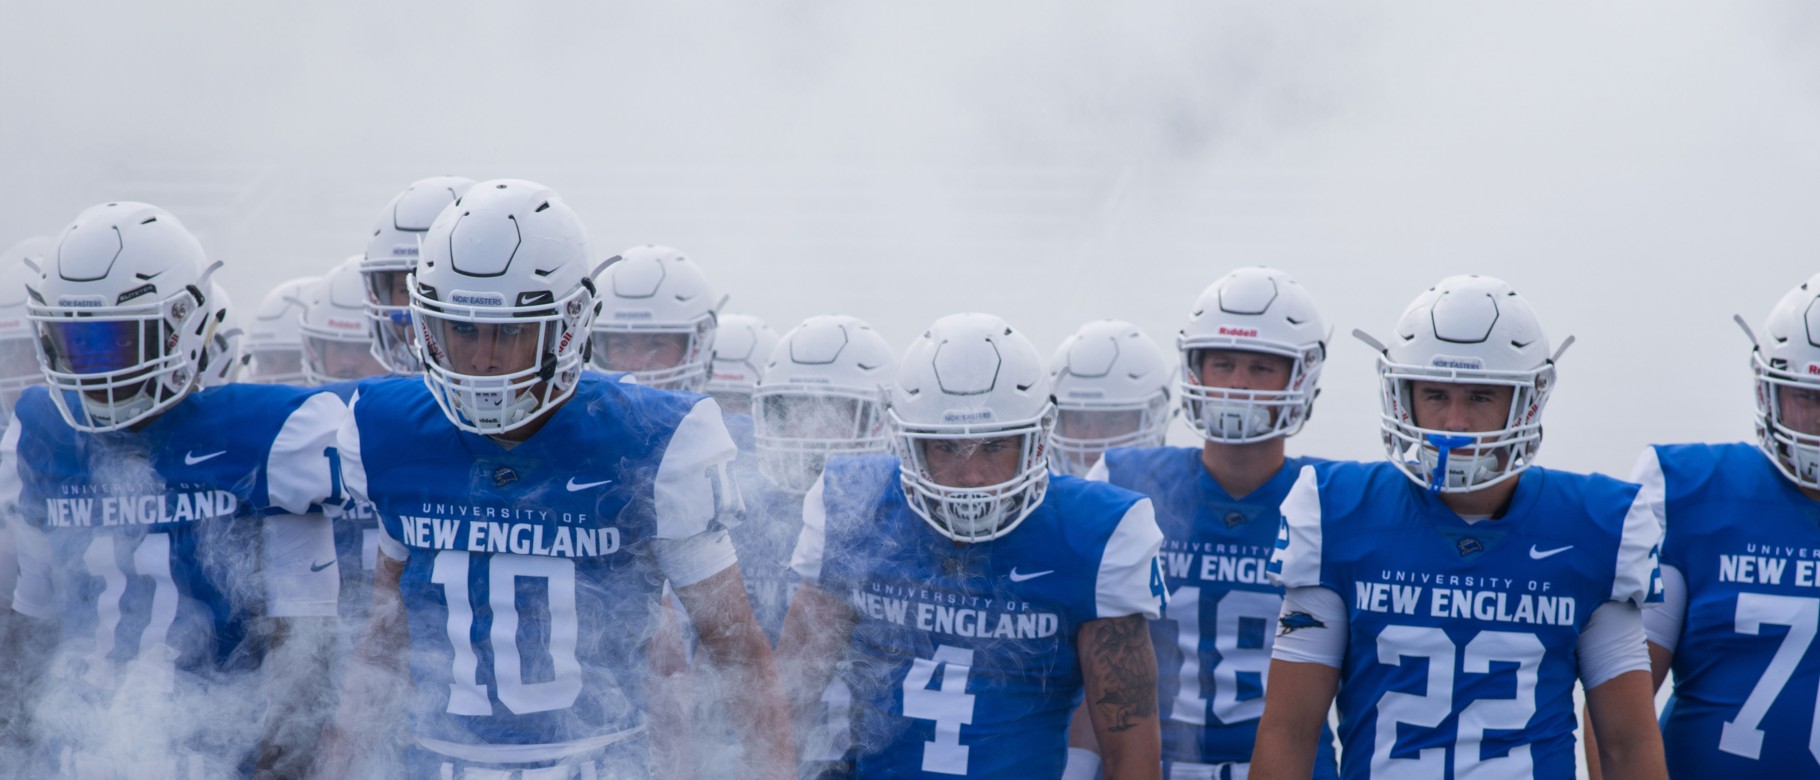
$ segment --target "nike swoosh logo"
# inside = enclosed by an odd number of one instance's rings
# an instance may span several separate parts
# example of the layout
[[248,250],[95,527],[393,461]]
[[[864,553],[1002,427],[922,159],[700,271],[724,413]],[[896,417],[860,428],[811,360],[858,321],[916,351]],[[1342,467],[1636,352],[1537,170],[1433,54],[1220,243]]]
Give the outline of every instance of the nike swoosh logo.
[[214,458],[226,454],[225,451],[219,451],[197,457],[192,451],[185,454],[184,459],[186,465],[194,465]]
[[1021,574],[1014,568],[1007,576],[1013,583],[1021,582],[1054,573],[1054,570],[1048,570],[1025,574]]
[[569,492],[574,492],[610,483],[614,480],[604,480],[595,482],[577,483],[572,476],[568,481],[566,487]]
[[1528,555],[1533,559],[1540,560],[1571,549],[1574,545],[1570,545],[1546,551],[1538,550],[1533,544]]
[[332,560],[319,564],[312,564],[310,571],[313,573],[322,571],[335,563],[335,560],[331,559]]

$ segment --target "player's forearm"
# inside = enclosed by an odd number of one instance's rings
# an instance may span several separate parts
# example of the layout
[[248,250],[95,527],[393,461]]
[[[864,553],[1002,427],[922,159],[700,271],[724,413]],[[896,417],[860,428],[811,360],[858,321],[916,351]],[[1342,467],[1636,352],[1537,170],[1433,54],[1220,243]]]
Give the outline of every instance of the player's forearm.
[[1661,734],[1656,724],[1649,672],[1638,670],[1619,675],[1587,691],[1588,729],[1596,729],[1598,760],[1605,780],[1664,780],[1667,776]]
[[328,679],[336,622],[333,618],[274,618],[272,645],[263,666],[267,705],[258,758],[259,777],[289,778],[303,775],[313,754],[327,718],[330,701],[323,695],[322,681]]
[[1253,780],[1305,780],[1312,775],[1315,759],[1328,709],[1337,691],[1338,669],[1320,664],[1292,662],[1272,659],[1268,673],[1265,707],[1259,723],[1249,774]]
[[1085,702],[1099,747],[1103,775],[1108,778],[1160,778],[1161,746],[1156,704],[1156,667],[1147,621],[1141,614],[1093,621],[1082,627],[1079,643],[1086,688]]
[[1301,780],[1312,776],[1320,732],[1318,724],[1291,724],[1280,718],[1273,722],[1267,707],[1265,717],[1259,726],[1250,765],[1249,777],[1253,780]]
[[811,584],[799,587],[787,614],[775,656],[781,683],[787,697],[797,733],[806,733],[819,707],[822,693],[827,687],[834,673],[835,661],[845,648],[850,635],[838,627],[851,626],[851,614],[844,611],[844,605]]
[[729,672],[730,713],[741,734],[749,764],[760,778],[774,777],[783,780],[795,777],[795,751],[790,724],[790,711],[776,672],[768,641],[754,623],[746,621],[748,630],[730,636],[722,635],[711,641],[704,634],[703,643],[717,667]]
[[404,608],[397,590],[397,579],[402,564],[383,557],[368,621],[344,671],[337,708],[325,732],[311,776],[324,779],[360,776],[359,763],[374,753],[391,731],[402,707],[408,637]]

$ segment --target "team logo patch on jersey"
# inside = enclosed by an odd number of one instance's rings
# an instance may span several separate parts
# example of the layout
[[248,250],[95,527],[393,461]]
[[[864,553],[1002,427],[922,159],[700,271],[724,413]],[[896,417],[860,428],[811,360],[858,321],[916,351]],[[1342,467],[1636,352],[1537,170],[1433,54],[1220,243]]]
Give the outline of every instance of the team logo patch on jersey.
[[1228,528],[1232,528],[1247,522],[1249,518],[1244,513],[1234,510],[1226,513],[1223,519],[1224,523]]
[[515,469],[509,466],[499,466],[492,473],[496,486],[502,487],[513,482],[518,481],[519,477]]
[[1325,628],[1325,624],[1306,612],[1296,611],[1279,617],[1279,623],[1280,627],[1279,636],[1284,636],[1302,629]]
[[1459,553],[1462,557],[1466,557],[1480,553],[1484,551],[1484,545],[1479,539],[1472,537],[1460,537],[1456,542],[1456,547]]

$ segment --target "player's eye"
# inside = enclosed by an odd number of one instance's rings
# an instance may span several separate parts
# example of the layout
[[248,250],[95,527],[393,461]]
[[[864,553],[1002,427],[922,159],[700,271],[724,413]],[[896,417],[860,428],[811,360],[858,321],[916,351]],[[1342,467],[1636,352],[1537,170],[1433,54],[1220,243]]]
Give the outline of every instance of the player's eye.
[[450,332],[464,336],[471,336],[475,334],[478,329],[476,325],[472,323],[456,321],[450,324]]
[[524,329],[523,324],[503,324],[498,326],[498,332],[500,336],[509,337],[516,337],[522,333]]

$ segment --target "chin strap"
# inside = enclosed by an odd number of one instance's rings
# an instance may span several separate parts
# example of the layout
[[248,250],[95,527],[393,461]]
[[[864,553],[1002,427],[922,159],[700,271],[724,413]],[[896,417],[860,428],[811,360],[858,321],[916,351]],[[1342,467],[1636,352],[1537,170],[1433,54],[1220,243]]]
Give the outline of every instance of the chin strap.
[[1472,445],[1474,439],[1469,436],[1446,436],[1438,434],[1430,434],[1425,437],[1428,443],[1436,447],[1438,454],[1437,460],[1430,477],[1429,490],[1433,493],[1440,493],[1445,484],[1448,462],[1451,450]]

